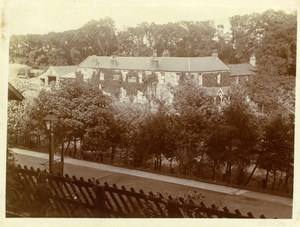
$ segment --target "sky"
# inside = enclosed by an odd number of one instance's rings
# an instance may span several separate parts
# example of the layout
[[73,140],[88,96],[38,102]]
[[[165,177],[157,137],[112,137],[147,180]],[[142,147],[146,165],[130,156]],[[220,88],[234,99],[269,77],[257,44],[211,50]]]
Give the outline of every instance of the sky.
[[121,30],[129,26],[135,26],[140,23],[145,22],[160,24],[185,20],[201,21],[206,20],[214,20],[217,25],[222,23],[225,27],[229,27],[228,17],[235,15],[241,15],[256,12],[262,12],[268,9],[283,10],[290,13],[298,7],[300,0],[3,0],[3,10],[4,14],[5,30],[9,34],[45,34],[51,32],[60,32],[73,29],[77,29],[81,27],[90,20],[108,17],[112,18],[115,22],[117,30]]

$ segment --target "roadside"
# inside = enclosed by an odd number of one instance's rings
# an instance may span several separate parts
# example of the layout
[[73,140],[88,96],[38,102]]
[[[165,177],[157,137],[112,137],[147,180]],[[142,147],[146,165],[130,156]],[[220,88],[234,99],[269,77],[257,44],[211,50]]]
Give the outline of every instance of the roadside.
[[[262,200],[270,202],[274,202],[291,207],[293,202],[293,200],[289,198],[256,192],[224,186],[206,183],[201,182],[192,180],[184,179],[176,177],[163,175],[136,170],[134,170],[118,167],[97,163],[74,159],[65,156],[65,164],[69,164],[79,166],[86,167],[98,170],[114,173],[124,174],[132,176],[144,178],[181,185],[205,190],[227,194],[241,196],[245,197],[249,199],[255,199]],[[17,154],[30,156],[48,160],[48,154],[42,153],[16,148],[11,149]],[[56,159],[60,158],[57,155],[55,158]]]

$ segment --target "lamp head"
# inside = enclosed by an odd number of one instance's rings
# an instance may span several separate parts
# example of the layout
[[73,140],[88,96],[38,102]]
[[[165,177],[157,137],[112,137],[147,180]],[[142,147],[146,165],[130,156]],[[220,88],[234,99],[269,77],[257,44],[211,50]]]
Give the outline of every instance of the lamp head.
[[51,111],[44,119],[45,125],[46,125],[46,129],[49,131],[52,131],[55,126],[56,122],[57,124],[58,119],[56,115]]

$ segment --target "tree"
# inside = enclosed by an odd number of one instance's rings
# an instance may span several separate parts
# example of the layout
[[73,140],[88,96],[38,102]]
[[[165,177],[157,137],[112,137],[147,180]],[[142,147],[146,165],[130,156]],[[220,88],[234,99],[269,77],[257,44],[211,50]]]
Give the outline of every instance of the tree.
[[269,75],[282,75],[296,76],[296,54],[297,26],[297,22],[296,13],[287,14],[282,11],[267,11],[262,14],[263,19],[267,25],[265,28],[264,35],[260,43],[257,45],[256,50],[259,67],[259,70]]
[[14,101],[9,101],[8,103],[7,116],[7,136],[8,136],[7,140],[9,145],[25,145],[26,139],[26,135],[29,135],[29,131],[27,127],[27,121],[29,121],[28,112],[30,108],[31,102],[29,101],[23,100],[22,102]]
[[119,142],[118,146],[122,151],[123,156],[125,164],[129,164],[128,163],[132,157],[134,166],[140,166],[143,162],[145,158],[145,154],[143,149],[139,150],[136,150],[136,147],[138,147],[140,131],[143,123],[147,117],[150,113],[148,108],[145,106],[133,104],[127,104],[115,102],[114,105],[114,119],[118,129],[118,136]]
[[190,164],[194,163],[195,158],[202,157],[204,154],[203,146],[207,135],[207,129],[214,115],[215,108],[212,103],[212,99],[207,96],[202,88],[198,86],[192,81],[186,80],[188,81],[182,81],[181,85],[174,91],[174,116],[175,120],[174,121],[176,133],[176,145],[177,149],[175,154],[176,158],[180,163],[181,172],[188,176],[193,166]]
[[286,76],[275,76],[258,74],[252,78],[252,80],[245,84],[246,92],[250,99],[259,106],[259,111],[269,115],[276,109],[281,109],[282,113],[287,112],[285,113],[290,113],[295,114],[295,78]]
[[287,118],[280,114],[274,114],[270,119],[265,129],[264,142],[264,149],[261,158],[260,166],[268,172],[266,173],[265,186],[266,186],[268,182],[269,172],[272,171],[273,173],[273,179],[272,190],[274,189],[276,177],[276,173],[279,171],[286,173],[286,189],[287,187],[288,181],[293,171],[293,166],[294,144],[294,124],[292,119]]
[[260,14],[258,13],[247,14],[242,16],[237,15],[230,18],[231,30],[231,43],[236,53],[237,59],[241,62],[248,62],[250,56],[255,53],[258,60],[258,69],[262,72],[271,76],[278,75],[291,75],[295,76],[296,56],[296,21],[296,14],[295,12],[288,14],[283,11],[268,10]]
[[225,160],[227,164],[226,172],[225,174],[230,177],[231,173],[231,166],[235,165],[237,169],[236,183],[239,184],[243,183],[244,179],[244,168],[250,165],[255,145],[258,141],[258,137],[256,129],[256,117],[249,104],[246,100],[244,91],[238,87],[232,89],[230,96],[230,101],[228,105],[224,108],[222,113],[223,123],[220,130],[222,129],[224,137],[221,141],[223,145],[221,146],[225,147],[226,156]]
[[[62,144],[62,150],[64,142],[69,141],[74,141],[74,151],[73,156],[76,156],[77,150],[76,143],[80,141],[83,149],[94,149],[96,145],[97,153],[100,149],[99,145],[106,144],[102,141],[107,141],[106,132],[109,127],[108,123],[111,116],[111,107],[109,98],[103,94],[99,88],[95,87],[89,82],[85,82],[80,79],[66,81],[62,83],[59,89],[53,87],[51,91],[42,91],[31,107],[30,113],[29,115],[31,120],[27,123],[33,128],[43,128],[43,118],[52,110],[59,118],[55,133],[57,140],[57,144]],[[95,143],[95,140],[99,140],[103,143]]]

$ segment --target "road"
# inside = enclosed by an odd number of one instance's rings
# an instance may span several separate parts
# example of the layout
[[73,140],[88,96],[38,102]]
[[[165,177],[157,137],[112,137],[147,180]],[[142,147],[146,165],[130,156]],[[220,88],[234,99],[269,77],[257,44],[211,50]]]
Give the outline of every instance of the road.
[[[95,178],[102,182],[107,182],[111,184],[115,183],[119,186],[124,185],[128,188],[133,187],[138,190],[142,189],[146,192],[152,191],[155,192],[161,192],[166,195],[183,196],[191,191],[195,191],[206,197],[204,198],[206,204],[215,203],[221,207],[226,206],[232,209],[238,209],[246,213],[250,211],[257,217],[262,214],[268,217],[291,218],[292,214],[292,199],[261,193],[229,187],[206,183],[185,179],[140,171],[85,161],[65,157],[65,173],[79,177],[90,178]],[[40,153],[17,148],[12,149],[16,154],[16,159],[19,164],[31,167],[43,169],[47,168],[48,154]],[[55,157],[57,160],[59,157]]]

